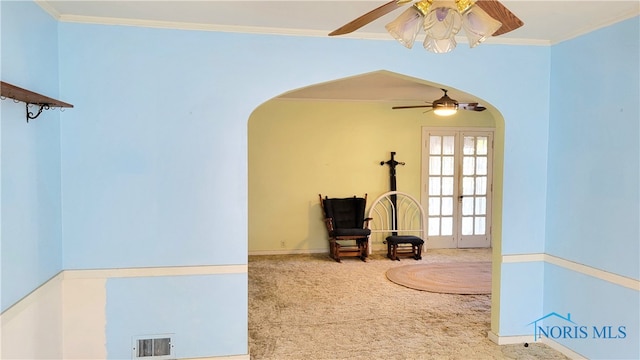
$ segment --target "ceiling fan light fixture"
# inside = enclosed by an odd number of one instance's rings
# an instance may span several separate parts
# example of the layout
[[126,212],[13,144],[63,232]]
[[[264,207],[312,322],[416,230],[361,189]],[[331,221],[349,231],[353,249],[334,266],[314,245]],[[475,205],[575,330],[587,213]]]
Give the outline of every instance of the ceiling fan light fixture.
[[476,1],[474,0],[455,0],[455,3],[460,14],[462,14],[474,5],[475,5]]
[[[438,9],[433,15],[436,22],[446,22],[438,26],[438,31],[433,30],[430,37],[434,40],[444,40],[444,36],[438,34],[443,29],[448,29],[450,25],[454,27],[444,33],[451,33],[447,38],[455,36],[460,29],[455,20],[451,22],[446,20],[450,13],[455,13],[460,17],[471,47],[475,47],[490,36],[499,36],[517,29],[524,25],[522,21],[498,0],[392,0],[362,15],[328,34],[329,36],[342,35],[350,33],[360,28],[406,4],[413,3],[410,8],[385,27],[391,35],[407,48],[412,48],[419,30],[416,23],[422,18],[423,26],[425,30],[434,26],[433,20],[424,25],[424,20],[430,12],[431,7]],[[440,46],[431,46],[428,41],[425,48],[430,49],[443,48]],[[502,23],[498,29],[494,30],[498,23]],[[447,52],[439,49],[439,53]],[[454,44],[450,39],[449,45]],[[446,49],[453,49],[451,45]]]
[[389,34],[404,46],[410,49],[412,48],[423,21],[425,13],[423,11],[424,7],[418,6],[419,3],[416,3],[402,13],[394,20],[386,25],[385,27]]
[[427,35],[435,39],[439,40],[451,38],[457,34],[461,28],[462,24],[462,17],[454,8],[440,7],[432,10],[425,16],[423,27]]
[[426,36],[422,46],[427,50],[434,53],[438,54],[451,52],[456,47],[457,43],[454,37],[449,38],[440,40],[434,39],[428,36]]
[[490,16],[481,8],[474,5],[462,14],[462,24],[471,49],[472,48],[478,45],[496,32],[502,25],[502,23],[494,19]]
[[455,114],[458,110],[459,104],[456,100],[450,98],[447,94],[447,89],[440,89],[444,91],[444,95],[439,99],[433,102],[434,113],[439,116],[450,116]]
[[434,53],[446,53],[450,52],[456,47],[457,43],[455,37],[462,27],[462,18],[459,12],[454,8],[441,6],[430,11],[425,17],[423,27],[426,34],[425,39],[422,46],[427,50]]
[[449,116],[453,115],[457,113],[457,108],[436,108],[438,109],[434,109],[434,113],[439,116]]
[[439,99],[427,104],[423,105],[394,106],[391,109],[403,109],[426,108],[432,108],[435,114],[439,116],[450,116],[458,112],[456,110],[481,111],[487,110],[485,106],[480,105],[476,102],[460,103],[456,100],[449,98],[446,89],[441,89],[445,94]]
[[457,44],[455,37],[464,27],[464,32],[471,48],[475,47],[484,41],[502,27],[502,23],[493,18],[477,5],[475,0],[436,1],[432,0],[423,0],[415,3],[394,20],[385,26],[388,32],[399,42],[404,46],[411,49],[419,31],[420,23],[425,33],[423,47],[430,52],[441,54],[451,52]]

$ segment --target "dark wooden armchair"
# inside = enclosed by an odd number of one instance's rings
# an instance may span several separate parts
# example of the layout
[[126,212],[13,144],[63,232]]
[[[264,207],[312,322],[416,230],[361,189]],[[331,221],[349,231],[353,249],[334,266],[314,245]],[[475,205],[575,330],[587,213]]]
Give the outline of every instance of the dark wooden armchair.
[[330,248],[330,256],[338,262],[341,262],[341,256],[353,256],[358,257],[364,262],[368,256],[368,242],[371,231],[369,228],[369,219],[365,218],[367,194],[362,199],[355,196],[350,198],[331,198],[319,196],[324,215],[324,221],[328,231]]

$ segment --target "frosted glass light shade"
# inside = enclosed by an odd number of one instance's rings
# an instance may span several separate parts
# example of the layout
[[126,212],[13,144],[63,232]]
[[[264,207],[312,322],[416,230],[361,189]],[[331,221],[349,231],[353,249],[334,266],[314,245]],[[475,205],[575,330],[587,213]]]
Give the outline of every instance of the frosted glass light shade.
[[459,12],[452,8],[443,7],[439,7],[432,10],[425,16],[424,23],[424,29],[428,37],[438,40],[448,39],[451,38],[457,34],[461,28],[462,24],[462,19]]
[[399,42],[404,46],[411,49],[415,41],[418,32],[423,22],[424,16],[416,7],[412,6],[406,10],[394,20],[385,26],[386,30]]
[[439,116],[450,116],[455,114],[456,112],[457,114],[457,109],[455,108],[438,108],[434,110],[434,113]]
[[474,5],[462,15],[462,24],[469,42],[469,46],[472,48],[484,41],[502,26],[502,23],[494,19],[490,16],[482,9],[479,7]]
[[451,38],[439,40],[431,38],[430,36],[427,36],[423,43],[424,48],[429,51],[438,54],[451,52],[456,47],[457,43],[453,35]]

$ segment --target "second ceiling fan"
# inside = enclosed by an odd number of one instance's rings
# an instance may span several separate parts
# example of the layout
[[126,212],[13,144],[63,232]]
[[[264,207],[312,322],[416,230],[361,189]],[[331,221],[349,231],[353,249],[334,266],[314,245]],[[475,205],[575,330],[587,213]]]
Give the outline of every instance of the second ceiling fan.
[[434,101],[430,104],[421,105],[399,106],[395,106],[391,109],[402,109],[425,108],[432,108],[435,114],[441,116],[449,116],[455,114],[459,109],[463,110],[478,111],[483,111],[487,108],[476,103],[461,103],[449,97],[446,89],[440,89],[445,93],[442,97]]
[[[420,0],[413,3],[411,7],[401,14],[397,19],[386,25],[387,31],[405,47],[411,48],[420,29],[424,28],[425,34],[424,48],[435,53],[445,53],[451,51],[456,45],[455,35],[463,28],[468,39],[470,47],[474,47],[484,41],[487,37],[502,35],[523,26],[523,22],[500,2],[496,0]],[[331,32],[329,36],[343,35],[350,33],[399,8],[415,0],[392,0],[368,12]]]

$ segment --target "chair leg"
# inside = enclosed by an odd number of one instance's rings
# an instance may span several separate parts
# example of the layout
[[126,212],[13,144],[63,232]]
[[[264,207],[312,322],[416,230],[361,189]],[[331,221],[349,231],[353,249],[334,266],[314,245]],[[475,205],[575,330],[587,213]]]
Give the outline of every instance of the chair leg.
[[339,245],[335,240],[331,239],[330,240],[330,257],[335,260],[335,261],[340,262],[339,251]]
[[334,255],[334,242],[331,240],[329,240],[330,245],[329,252],[330,257],[333,259]]
[[387,245],[388,248],[387,257],[393,260],[399,261],[399,259],[397,255],[397,251],[398,245],[396,244],[392,244],[388,242]]
[[367,239],[357,240],[359,250],[360,252],[360,259],[365,262],[367,261],[368,253],[368,243]]
[[422,245],[412,245],[413,249],[414,257],[415,260],[421,260],[422,258],[421,254],[422,250]]

